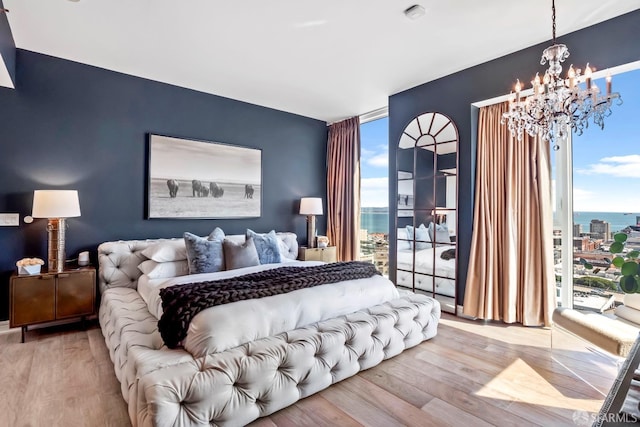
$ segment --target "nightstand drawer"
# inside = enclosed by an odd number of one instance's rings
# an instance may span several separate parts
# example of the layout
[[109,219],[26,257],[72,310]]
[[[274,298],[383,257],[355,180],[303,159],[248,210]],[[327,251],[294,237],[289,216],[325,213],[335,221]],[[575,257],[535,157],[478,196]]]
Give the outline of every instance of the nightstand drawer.
[[45,322],[55,320],[55,276],[51,275],[38,275],[36,276],[28,276],[14,277],[11,281],[10,327],[16,327],[25,325]]
[[320,261],[329,263],[337,261],[337,254],[335,246],[330,246],[325,248],[311,248],[301,247],[299,251],[299,259],[307,261]]
[[56,318],[58,319],[92,314],[94,310],[95,280],[95,270],[84,271],[73,274],[68,274],[62,273],[58,275],[58,281],[56,305]]

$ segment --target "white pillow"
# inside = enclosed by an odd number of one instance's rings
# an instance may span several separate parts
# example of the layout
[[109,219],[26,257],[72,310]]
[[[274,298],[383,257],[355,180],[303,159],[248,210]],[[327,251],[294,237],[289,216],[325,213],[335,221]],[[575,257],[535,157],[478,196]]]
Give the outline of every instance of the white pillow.
[[449,232],[446,223],[442,224],[435,224],[432,222],[429,224],[428,231],[431,241],[437,242],[436,246],[442,246],[442,244],[451,243]]
[[152,244],[141,252],[144,256],[154,261],[162,263],[163,262],[180,261],[188,259],[184,239],[175,239],[173,240],[165,240]]
[[138,269],[143,273],[147,275],[150,279],[167,278],[182,276],[189,274],[188,260],[162,262],[158,262],[151,260],[147,260],[138,265]]
[[285,242],[284,242],[280,236],[277,236],[278,243],[278,247],[281,258],[281,262],[285,262],[293,260],[290,257],[289,253],[289,249]]
[[397,231],[397,249],[398,251],[402,251],[411,250],[411,244],[408,239],[409,239],[407,231],[407,229],[403,227],[404,228],[398,228]]
[[428,249],[432,247],[431,243],[431,239],[429,233],[429,228],[425,227],[424,224],[420,224],[420,226],[414,229],[413,225],[407,225],[406,228],[407,236],[409,240],[410,248],[411,250],[413,247],[414,233],[415,231],[416,250],[421,250]]

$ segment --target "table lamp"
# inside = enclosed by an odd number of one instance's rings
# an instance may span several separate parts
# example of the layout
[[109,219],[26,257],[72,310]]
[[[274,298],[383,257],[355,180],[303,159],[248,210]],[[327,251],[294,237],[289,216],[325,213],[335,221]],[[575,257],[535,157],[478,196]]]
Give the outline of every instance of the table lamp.
[[306,198],[301,198],[300,205],[300,209],[299,213],[302,215],[307,215],[307,244],[309,248],[316,248],[315,235],[316,228],[315,223],[315,215],[322,215],[323,213],[322,198],[304,197]]
[[65,264],[65,244],[66,218],[80,216],[80,210],[77,190],[35,190],[33,199],[32,218],[48,218],[48,223],[47,227],[48,235],[48,270],[54,272],[63,272]]

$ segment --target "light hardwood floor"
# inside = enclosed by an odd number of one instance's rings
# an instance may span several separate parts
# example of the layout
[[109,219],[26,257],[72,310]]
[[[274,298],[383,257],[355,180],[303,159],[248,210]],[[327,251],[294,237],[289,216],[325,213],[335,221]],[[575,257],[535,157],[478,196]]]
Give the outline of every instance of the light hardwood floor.
[[[256,426],[454,426],[516,426],[538,425],[542,426],[575,425],[572,418],[577,411],[597,412],[616,375],[616,360],[566,333],[553,330],[553,348],[551,348],[551,330],[469,321],[444,314],[436,337],[385,362],[252,424]],[[26,344],[20,344],[20,333],[0,334],[0,425],[21,426],[130,426],[128,415],[100,330],[95,326],[85,331],[77,331],[74,326],[29,331]]]

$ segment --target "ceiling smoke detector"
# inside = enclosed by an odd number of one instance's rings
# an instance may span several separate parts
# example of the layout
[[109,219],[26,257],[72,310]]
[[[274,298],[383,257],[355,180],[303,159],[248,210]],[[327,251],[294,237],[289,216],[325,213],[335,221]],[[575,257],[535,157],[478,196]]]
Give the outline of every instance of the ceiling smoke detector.
[[425,8],[420,5],[416,4],[412,6],[411,6],[404,11],[405,16],[410,19],[415,20],[421,17],[425,14]]

